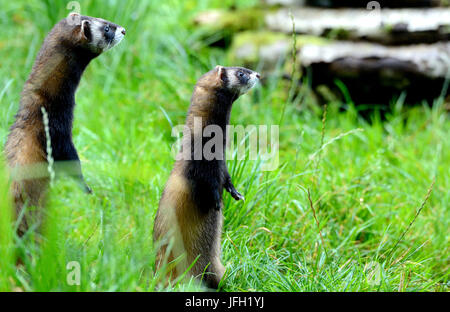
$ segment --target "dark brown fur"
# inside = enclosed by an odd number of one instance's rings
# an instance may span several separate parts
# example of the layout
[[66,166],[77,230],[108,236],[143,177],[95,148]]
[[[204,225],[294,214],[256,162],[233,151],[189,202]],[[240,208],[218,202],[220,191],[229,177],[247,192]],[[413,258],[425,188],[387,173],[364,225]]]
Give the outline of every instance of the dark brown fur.
[[[30,75],[23,88],[19,110],[15,117],[16,119],[10,130],[5,149],[6,158],[13,173],[11,190],[17,215],[19,215],[25,205],[29,206],[40,207],[44,206],[49,179],[47,169],[47,141],[41,108],[45,108],[48,114],[49,128],[51,140],[52,156],[55,162],[65,162],[70,175],[74,175],[86,189],[90,191],[84,181],[77,152],[72,141],[73,110],[75,105],[75,93],[84,70],[91,60],[98,56],[102,51],[93,47],[91,30],[82,27],[81,22],[77,25],[69,22],[70,16],[56,24],[46,38],[38,54]],[[23,234],[28,228],[30,223],[40,219],[38,210],[34,213],[26,213],[19,228],[19,234]],[[87,25],[95,18],[76,15]],[[56,174],[61,173],[55,166]]]
[[[233,186],[225,161],[225,155],[219,160],[194,160],[193,143],[194,137],[203,135],[194,131],[194,117],[202,117],[202,131],[208,125],[219,125],[223,134],[229,121],[232,104],[240,95],[239,90],[240,86],[230,86],[228,76],[238,70],[244,70],[255,73],[245,69],[218,67],[201,77],[195,86],[186,120],[186,127],[194,135],[183,137],[183,148],[187,147],[186,143],[191,143],[191,160],[185,159],[177,160],[166,185],[160,202],[154,225],[154,239],[159,247],[157,257],[157,267],[161,268],[164,264],[174,260],[176,264],[172,264],[169,268],[171,278],[177,277],[184,273],[192,263],[196,261],[188,275],[201,278],[209,288],[217,288],[224,273],[225,269],[220,260],[221,233],[223,221],[222,208],[223,204],[222,200],[223,190],[227,190],[236,200],[244,199]],[[224,135],[223,146],[225,151],[226,140]]]

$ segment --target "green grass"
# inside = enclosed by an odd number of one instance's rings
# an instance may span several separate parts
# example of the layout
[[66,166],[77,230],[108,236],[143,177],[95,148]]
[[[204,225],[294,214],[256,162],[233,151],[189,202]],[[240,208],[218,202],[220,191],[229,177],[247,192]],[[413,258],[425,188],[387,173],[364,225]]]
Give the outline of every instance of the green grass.
[[[401,101],[394,102],[384,122],[375,112],[369,122],[359,116],[353,103],[328,102],[326,121],[322,123],[322,109],[314,105],[311,96],[304,90],[294,102],[286,98],[289,87],[285,82],[274,79],[244,96],[234,105],[231,124],[276,125],[280,120],[280,168],[270,172],[261,171],[260,163],[251,161],[228,161],[235,186],[246,198],[246,202],[235,202],[228,194],[224,195],[223,263],[228,268],[222,289],[231,291],[448,291],[449,254],[450,125],[442,98],[431,107],[424,104],[406,108]],[[201,46],[196,31],[189,27],[190,18],[199,10],[228,5],[233,1],[110,1],[100,4],[81,0],[81,13],[111,20],[126,27],[127,35],[123,43],[92,62],[82,79],[77,95],[74,130],[74,140],[81,158],[85,177],[95,194],[86,196],[72,182],[59,180],[53,188],[43,235],[29,233],[21,240],[12,233],[7,196],[7,178],[0,178],[0,290],[51,291],[147,291],[160,290],[158,274],[154,271],[153,222],[160,196],[173,164],[171,126],[183,123],[196,78],[218,64],[228,65],[224,51]],[[4,1],[0,15],[0,142],[3,146],[19,102],[20,93],[44,36],[55,22],[67,14],[64,2],[35,1]],[[67,263],[78,260],[81,267],[81,285],[67,284]],[[192,282],[168,286],[167,290],[202,290]],[[24,264],[16,267],[16,255],[22,255]],[[424,201],[424,206],[410,228],[406,231]],[[427,202],[426,197],[435,177],[436,181]]]

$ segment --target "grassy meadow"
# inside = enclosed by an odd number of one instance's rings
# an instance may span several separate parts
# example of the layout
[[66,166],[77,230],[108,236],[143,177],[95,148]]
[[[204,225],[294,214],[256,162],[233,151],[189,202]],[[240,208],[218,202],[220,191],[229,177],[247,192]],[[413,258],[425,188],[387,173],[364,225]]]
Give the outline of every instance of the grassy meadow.
[[[227,269],[222,285],[224,291],[448,291],[450,262],[449,226],[450,220],[450,124],[443,97],[434,101],[407,107],[401,99],[393,100],[383,119],[377,112],[363,119],[348,95],[346,103],[331,99],[326,108],[316,105],[311,95],[303,88],[295,98],[288,96],[291,84],[273,77],[234,103],[230,124],[280,126],[279,167],[272,171],[261,171],[261,161],[227,161],[233,181],[246,200],[237,202],[224,192],[224,226],[222,238],[222,260]],[[223,49],[204,47],[197,32],[189,22],[200,10],[231,5],[236,1],[201,0],[133,1],[106,0],[101,2],[81,0],[81,14],[106,18],[125,27],[128,33],[122,43],[93,61],[85,72],[76,96],[74,143],[78,150],[86,179],[94,194],[86,195],[71,181],[57,180],[52,188],[43,235],[30,232],[21,239],[15,235],[8,197],[8,179],[2,158],[0,171],[0,291],[111,291],[204,290],[193,281],[163,286],[160,272],[155,272],[152,230],[159,199],[174,162],[171,149],[176,139],[171,136],[172,125],[183,124],[194,84],[201,75],[218,64],[232,67]],[[67,15],[66,2],[45,0],[13,1],[0,0],[0,143],[3,147],[19,103],[20,93],[45,35],[57,21]],[[67,280],[71,261],[79,262],[81,269],[80,285],[71,285]],[[255,1],[237,1],[240,6],[250,6]],[[18,255],[25,260],[16,267]]]

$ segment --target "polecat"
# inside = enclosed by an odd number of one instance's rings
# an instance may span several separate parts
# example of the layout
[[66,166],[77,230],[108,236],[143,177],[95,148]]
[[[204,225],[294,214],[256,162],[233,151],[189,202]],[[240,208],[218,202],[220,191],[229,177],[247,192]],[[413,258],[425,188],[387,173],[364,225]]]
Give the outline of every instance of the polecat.
[[[185,272],[194,261],[195,263],[187,275],[201,278],[209,288],[217,288],[225,270],[220,260],[220,250],[223,216],[221,212],[223,189],[230,193],[235,200],[240,200],[244,198],[234,187],[225,162],[226,134],[226,127],[229,123],[230,114],[233,102],[240,96],[252,88],[260,78],[259,74],[246,68],[217,66],[214,70],[210,71],[200,78],[195,86],[186,120],[186,126],[182,141],[183,145],[182,149],[188,148],[188,154],[181,150],[162,195],[154,224],[154,241],[158,247],[156,268],[161,268],[165,263],[176,262],[170,270],[171,278],[179,276]],[[196,155],[195,145],[199,138],[204,135],[203,130],[209,125],[218,125],[223,133],[223,145],[219,157],[208,161],[205,157],[200,158]],[[193,127],[196,119],[201,118],[201,127]],[[206,141],[202,140],[200,147],[202,152]]]
[[[55,165],[56,174],[60,174],[63,170],[76,177],[89,193],[91,191],[84,181],[78,155],[72,140],[72,133],[73,111],[75,104],[75,93],[81,77],[88,64],[103,52],[118,44],[123,38],[126,30],[120,26],[103,19],[80,15],[75,13],[57,23],[47,36],[38,54],[29,77],[24,86],[21,97],[19,109],[6,142],[5,151],[8,163],[14,174],[11,188],[17,215],[25,205],[39,207],[45,203],[45,195],[49,181],[49,176],[44,173],[48,161],[47,148],[47,138],[51,140],[51,155],[56,164],[64,163],[59,171]],[[33,216],[27,214],[19,227],[19,235],[27,230]],[[42,106],[47,113],[49,138],[46,135],[43,119]]]

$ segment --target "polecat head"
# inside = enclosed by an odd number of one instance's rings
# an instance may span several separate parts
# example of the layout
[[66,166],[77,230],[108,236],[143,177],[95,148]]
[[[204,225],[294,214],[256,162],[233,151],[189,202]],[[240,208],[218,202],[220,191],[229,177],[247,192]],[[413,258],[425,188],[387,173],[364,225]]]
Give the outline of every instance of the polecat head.
[[218,65],[215,69],[218,78],[222,84],[222,86],[238,96],[244,94],[254,87],[260,78],[260,74],[254,71],[241,67],[225,67]]
[[71,39],[85,48],[96,54],[99,54],[113,47],[121,42],[125,34],[125,29],[118,25],[104,19],[87,16],[83,16],[76,13],[72,13],[63,21],[68,27],[72,27],[72,32],[68,35],[73,37]]
[[242,67],[226,67],[218,65],[215,68],[204,75],[198,80],[197,85],[200,89],[212,90],[219,92],[227,91],[233,98],[235,100],[241,95],[249,91],[257,83],[260,78],[259,73],[253,71]]

